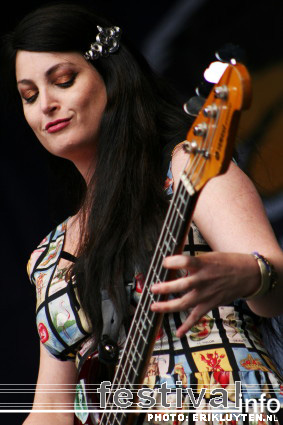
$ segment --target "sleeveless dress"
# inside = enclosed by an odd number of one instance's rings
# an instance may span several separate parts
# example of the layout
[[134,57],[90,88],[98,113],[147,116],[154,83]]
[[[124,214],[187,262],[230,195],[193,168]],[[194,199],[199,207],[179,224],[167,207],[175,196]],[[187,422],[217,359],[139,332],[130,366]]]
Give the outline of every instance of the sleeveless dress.
[[[212,397],[211,391],[216,388],[227,389],[229,402],[233,407],[235,400],[235,382],[240,380],[243,403],[248,399],[259,399],[263,392],[267,399],[274,398],[283,406],[283,387],[281,378],[263,345],[259,329],[260,318],[251,312],[244,300],[238,300],[228,305],[224,305],[210,311],[195,324],[186,335],[180,339],[175,336],[176,330],[187,317],[187,312],[168,314],[164,316],[163,325],[157,337],[143,384],[153,390],[157,400],[156,410],[160,404],[158,389],[166,381],[168,388],[192,388],[198,398],[203,387],[207,390],[200,406],[204,411],[209,408],[208,404]],[[76,283],[74,279],[66,280],[66,269],[58,268],[59,259],[63,258],[75,262],[74,257],[64,251],[64,241],[68,219],[56,227],[39,245],[32,254],[28,263],[28,273],[37,295],[36,314],[37,328],[41,342],[52,356],[63,361],[68,360],[79,362],[89,345],[91,329],[78,301]],[[242,418],[229,418],[232,420],[193,420],[192,412],[184,415],[184,424],[245,424],[250,423],[261,425],[274,423],[267,411],[261,419],[250,422]],[[185,251],[190,255],[196,256],[211,250],[196,227],[192,222]],[[142,290],[143,276],[138,273],[133,278],[131,284],[131,302],[134,306],[138,301]],[[175,418],[159,417],[147,419],[146,414],[141,423],[146,424],[179,424]],[[170,166],[164,186],[169,197],[172,193],[172,174]],[[182,409],[188,409],[188,396],[183,396]],[[170,396],[170,403],[176,403],[176,396],[173,392]]]

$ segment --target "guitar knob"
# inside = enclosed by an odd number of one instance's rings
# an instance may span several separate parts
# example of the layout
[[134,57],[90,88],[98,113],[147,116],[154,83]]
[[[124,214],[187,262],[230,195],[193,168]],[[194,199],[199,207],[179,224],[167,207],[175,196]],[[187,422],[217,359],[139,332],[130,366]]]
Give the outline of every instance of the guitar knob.
[[215,118],[217,116],[218,108],[216,105],[217,104],[211,104],[204,108],[203,113],[205,117],[211,118]]
[[228,96],[228,87],[225,85],[221,86],[217,86],[214,90],[214,93],[215,97],[221,99],[226,100]]
[[203,123],[198,124],[194,127],[193,132],[195,136],[199,136],[204,137],[206,135],[207,131],[207,125],[204,121]]
[[113,345],[108,345],[110,344],[106,345],[104,346],[106,347],[104,347],[106,351],[110,354],[113,354],[115,349]]
[[119,349],[116,343],[112,340],[106,335],[103,335],[103,336],[98,345],[99,360],[103,363],[107,364],[112,363],[117,361],[119,352]]

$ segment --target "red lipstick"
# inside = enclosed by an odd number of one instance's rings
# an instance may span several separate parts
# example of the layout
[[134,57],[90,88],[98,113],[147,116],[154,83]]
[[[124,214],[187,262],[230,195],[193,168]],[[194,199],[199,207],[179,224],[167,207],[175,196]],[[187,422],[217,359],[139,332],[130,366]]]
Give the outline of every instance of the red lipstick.
[[71,118],[67,118],[65,119],[59,119],[52,122],[47,123],[46,127],[45,125],[45,130],[49,133],[54,133],[64,128],[68,125],[69,125]]

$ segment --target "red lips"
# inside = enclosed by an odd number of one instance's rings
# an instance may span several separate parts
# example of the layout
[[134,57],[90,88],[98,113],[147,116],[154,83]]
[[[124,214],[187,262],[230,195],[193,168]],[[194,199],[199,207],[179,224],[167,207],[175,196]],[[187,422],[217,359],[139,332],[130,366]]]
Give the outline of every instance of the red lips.
[[47,132],[49,128],[50,130],[50,127],[53,127],[59,124],[68,122],[72,119],[70,118],[66,118],[64,119],[58,119],[54,121],[47,123],[45,127],[45,129]]

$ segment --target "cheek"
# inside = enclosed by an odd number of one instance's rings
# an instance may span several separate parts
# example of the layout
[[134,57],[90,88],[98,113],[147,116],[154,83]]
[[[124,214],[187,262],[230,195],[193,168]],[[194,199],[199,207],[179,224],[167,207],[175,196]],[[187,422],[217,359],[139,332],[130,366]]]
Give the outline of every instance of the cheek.
[[[91,90],[85,95],[82,94],[81,98],[80,96],[80,104],[82,109],[87,110],[91,110],[96,114],[100,114],[104,111],[106,104],[106,93],[102,90],[97,91]],[[88,93],[92,93],[91,97]]]
[[105,91],[100,91],[99,93],[95,93],[91,96],[81,96],[77,103],[77,109],[81,115],[81,119],[84,124],[89,128],[93,128],[95,131],[98,128],[104,111],[106,106],[107,99]]
[[87,85],[86,83],[80,92],[79,101],[82,109],[87,110],[91,110],[96,116],[101,115],[105,108],[107,99],[105,84],[100,81],[90,79]]
[[40,122],[36,115],[35,111],[25,110],[25,107],[24,109],[24,115],[27,123],[41,144],[42,144],[45,148],[47,144],[43,134],[40,127]]
[[36,121],[37,123],[36,117],[34,112],[32,112],[26,108],[25,107],[23,108],[24,116],[28,124],[35,133],[36,131]]

